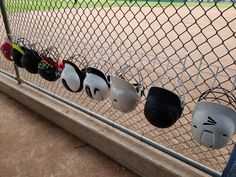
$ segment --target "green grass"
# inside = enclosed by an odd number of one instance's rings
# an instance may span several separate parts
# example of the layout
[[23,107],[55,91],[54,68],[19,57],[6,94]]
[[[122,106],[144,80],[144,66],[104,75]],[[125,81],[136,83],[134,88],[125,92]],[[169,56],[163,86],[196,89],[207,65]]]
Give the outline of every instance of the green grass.
[[173,6],[177,7],[184,6],[193,7],[201,5],[203,7],[212,7],[216,5],[218,6],[216,7],[223,8],[227,8],[233,6],[233,3],[225,2],[211,3],[213,2],[201,2],[203,3],[195,2],[173,2],[173,3],[165,1],[159,2],[160,3],[154,2],[148,2],[148,3],[140,1],[139,3],[138,1],[138,5],[141,6],[148,6],[153,7],[157,5],[162,7]]
[[[73,0],[15,0],[13,3],[13,0],[6,0],[6,5],[8,9],[8,12],[12,13],[13,12],[21,12],[39,10],[53,10],[65,8],[92,8],[113,7],[120,7],[137,6],[141,7],[145,6],[156,7],[160,6],[162,7],[173,6],[178,7],[186,5],[186,6],[190,7],[194,7],[199,5],[199,4],[203,7],[210,7],[215,6],[215,3],[206,2],[202,3],[194,2],[185,2],[187,3],[179,2],[173,2],[175,3],[167,2],[162,2],[164,1],[158,2],[150,1],[147,3],[144,1],[139,1],[130,3],[129,1],[118,0],[78,0],[78,3],[76,4],[73,3]],[[229,3],[219,2],[218,4],[217,2],[217,7],[222,8],[227,8],[231,6],[235,6],[235,3]]]
[[53,10],[67,8],[71,8],[75,7],[76,8],[92,8],[111,7],[117,7],[124,3],[120,1],[116,2],[115,1],[115,0],[108,1],[106,0],[79,0],[78,3],[74,4],[73,1],[74,0],[36,0],[18,0],[15,2],[11,2],[14,0],[6,0],[6,5],[9,12],[20,12],[38,10]]

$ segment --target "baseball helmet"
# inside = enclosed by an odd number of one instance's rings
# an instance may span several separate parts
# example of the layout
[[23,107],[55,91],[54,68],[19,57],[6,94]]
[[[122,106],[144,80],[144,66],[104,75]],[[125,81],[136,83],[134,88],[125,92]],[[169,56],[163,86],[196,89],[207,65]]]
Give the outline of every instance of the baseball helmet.
[[22,57],[21,63],[24,68],[29,72],[33,74],[39,73],[38,72],[38,65],[42,59],[37,51],[32,49],[27,49],[26,48],[25,53]]
[[23,67],[22,63],[21,62],[22,58],[25,53],[25,52],[27,49],[25,43],[26,39],[22,38],[17,39],[17,42],[14,42],[12,43],[11,58],[15,63],[18,67]]
[[[64,67],[62,62],[58,59],[58,53],[55,47],[53,47],[46,49],[46,50],[41,56],[42,59],[38,65],[38,72],[42,78],[43,78],[48,81],[52,81],[51,82],[55,81],[59,79],[62,71]],[[55,55],[51,57],[50,54],[52,54],[53,49],[54,51],[55,49],[57,53],[56,57]]]
[[[124,113],[128,113],[132,111],[136,108],[144,93],[144,86],[142,82],[141,72],[135,67],[130,65],[125,65],[121,70],[117,72],[115,76],[108,76],[108,80],[110,84],[110,92],[109,96],[112,106],[116,109]],[[136,84],[131,84],[130,82],[126,80],[127,78],[128,77],[131,79],[129,80],[134,79]],[[139,76],[139,80],[137,80],[136,81],[135,76]],[[136,74],[133,73],[133,69],[136,70]]]
[[58,59],[59,60],[57,60],[54,62],[57,69],[60,73],[62,72],[64,68],[64,64],[63,61]]
[[151,87],[148,93],[147,99],[145,104],[144,113],[145,116],[150,123],[155,126],[159,128],[167,128],[173,125],[180,117],[182,113],[183,109],[183,103],[179,96],[173,92],[163,88],[159,87]]
[[61,74],[61,78],[62,82],[66,89],[72,92],[79,92],[83,90],[83,82],[86,74],[84,69],[80,70],[74,63],[68,60],[63,60],[64,68]]
[[107,78],[103,72],[93,67],[87,67],[86,70],[86,75],[83,84],[83,88],[87,95],[91,98],[98,101],[101,101],[105,99],[109,96],[109,91],[110,85],[107,80]]
[[[192,119],[192,133],[195,140],[200,144],[206,147],[214,149],[218,149],[224,147],[230,140],[235,132],[236,128],[236,114],[235,110],[236,108],[234,105],[236,102],[235,96],[228,91],[222,88],[213,88],[215,89],[210,89],[203,93],[200,97],[193,112]],[[227,106],[221,103],[222,102],[227,102]],[[223,97],[228,98],[223,100]]]
[[109,97],[113,107],[118,110],[122,112],[126,113],[130,112],[136,108],[141,98],[144,88],[142,84],[131,84],[127,81],[121,77],[115,76],[108,76],[108,80],[110,83],[110,92]]
[[0,50],[5,58],[8,60],[12,61],[11,54],[12,47],[11,43],[7,42],[5,42],[1,45]]

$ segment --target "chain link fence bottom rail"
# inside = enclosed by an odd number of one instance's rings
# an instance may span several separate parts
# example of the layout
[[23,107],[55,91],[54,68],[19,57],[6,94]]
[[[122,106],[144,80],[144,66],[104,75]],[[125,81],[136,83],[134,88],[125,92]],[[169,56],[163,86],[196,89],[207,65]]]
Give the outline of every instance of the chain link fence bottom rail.
[[[201,93],[207,89],[218,85],[232,91],[235,95],[236,65],[236,2],[163,2],[130,1],[98,0],[94,1],[86,0],[76,2],[70,1],[39,1],[7,0],[6,3],[10,25],[14,38],[25,37],[31,42],[46,47],[50,45],[56,46],[60,53],[61,59],[65,59],[74,54],[82,54],[93,65],[97,65],[104,73],[113,74],[115,70],[119,70],[127,64],[135,66],[137,70],[130,70],[130,82],[138,75],[138,71],[142,74],[143,80],[148,89],[157,79],[167,74],[171,82],[161,83],[164,88],[179,92],[174,83],[175,78],[180,78],[186,93],[185,99],[186,103],[182,117],[172,127],[164,129],[155,128],[145,119],[143,111],[146,98],[144,96],[136,110],[128,114],[124,114],[112,108],[109,100],[99,102],[93,101],[83,93],[72,93],[67,91],[60,81],[52,83],[46,81],[37,75],[33,75],[20,68],[21,78],[49,91],[54,94],[79,105],[133,131],[189,158],[215,170],[221,173],[226,164],[233,145],[236,140],[236,136],[223,148],[216,150],[212,150],[199,145],[193,140],[191,129],[192,112]],[[13,63],[0,59],[0,68],[14,75]],[[5,34],[1,18],[0,34],[2,43]],[[97,61],[101,59],[108,60],[112,63],[113,68],[106,64]],[[82,57],[74,62],[81,67]]]

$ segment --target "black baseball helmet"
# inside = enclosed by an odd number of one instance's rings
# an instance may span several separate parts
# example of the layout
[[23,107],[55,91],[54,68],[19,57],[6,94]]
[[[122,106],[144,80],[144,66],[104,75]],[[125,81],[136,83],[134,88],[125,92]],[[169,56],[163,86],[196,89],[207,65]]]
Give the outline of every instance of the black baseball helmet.
[[150,123],[155,126],[159,128],[167,128],[171,126],[179,119],[181,115],[183,110],[183,106],[182,105],[181,100],[178,95],[175,94],[175,93],[163,88],[157,87],[151,87],[148,93],[148,96],[145,105],[144,112],[145,116]]
[[41,77],[48,81],[52,81],[51,82],[58,80],[60,77],[61,73],[58,69],[56,64],[53,60],[53,59],[49,57],[43,56],[42,59],[38,65],[38,72]]
[[25,52],[25,53],[22,58],[21,63],[24,68],[29,72],[33,74],[39,73],[38,72],[38,65],[42,59],[36,50],[31,49],[27,49]]
[[23,46],[19,45],[19,44],[14,42],[12,45],[11,56],[11,58],[15,63],[18,67],[23,67],[22,63],[21,62],[23,55],[24,55],[27,48]]

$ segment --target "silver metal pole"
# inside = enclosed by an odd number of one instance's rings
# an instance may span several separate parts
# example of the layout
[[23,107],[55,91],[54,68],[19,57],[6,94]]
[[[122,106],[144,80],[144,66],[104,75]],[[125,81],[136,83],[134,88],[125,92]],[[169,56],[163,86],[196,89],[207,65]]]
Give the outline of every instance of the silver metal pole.
[[[9,20],[8,22],[8,17],[5,4],[4,1],[5,0],[0,0],[0,6],[1,12],[3,19],[4,24],[7,35],[9,41],[11,42],[13,41],[12,38],[11,34],[12,34],[10,29]],[[18,82],[18,84],[21,84],[21,80],[19,70],[17,66],[15,65],[17,64],[14,64],[14,68],[16,73],[16,78]]]

